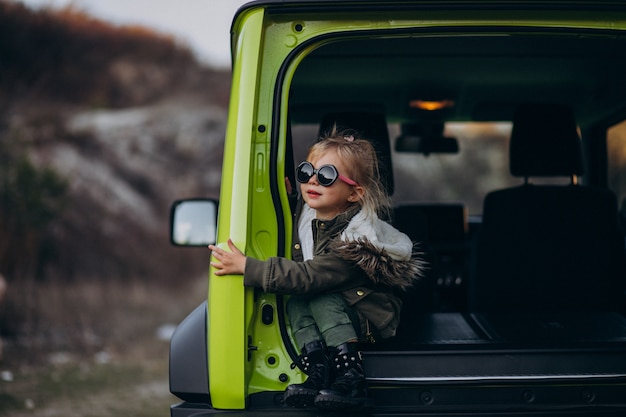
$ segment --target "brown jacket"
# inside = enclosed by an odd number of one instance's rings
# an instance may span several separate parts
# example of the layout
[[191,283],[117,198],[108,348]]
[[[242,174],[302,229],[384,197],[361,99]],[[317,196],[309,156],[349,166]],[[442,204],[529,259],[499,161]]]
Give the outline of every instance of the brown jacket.
[[[312,221],[314,248],[313,259],[303,260],[300,243],[296,236],[293,243],[293,260],[276,257],[264,261],[248,258],[245,269],[244,282],[246,286],[260,287],[267,292],[287,294],[313,295],[325,292],[341,292],[349,305],[354,306],[362,318],[364,326],[368,322],[376,329],[376,333],[384,338],[395,335],[400,316],[401,301],[394,293],[394,289],[403,289],[412,285],[414,281],[420,277],[423,269],[423,262],[415,256],[412,242],[403,234],[387,224],[377,224],[382,220],[370,219],[375,224],[383,227],[385,237],[390,232],[391,238],[402,242],[403,259],[395,259],[383,248],[376,244],[381,236],[366,235],[372,230],[363,219],[364,214],[356,207],[328,221],[316,219]],[[354,221],[360,222],[354,231]],[[365,235],[360,234],[359,228],[366,231]],[[350,239],[345,234],[351,230]]]

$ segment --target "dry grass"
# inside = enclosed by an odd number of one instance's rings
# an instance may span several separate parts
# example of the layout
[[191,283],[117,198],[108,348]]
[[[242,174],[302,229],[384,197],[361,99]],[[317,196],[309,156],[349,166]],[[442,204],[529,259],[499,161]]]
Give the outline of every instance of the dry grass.
[[[39,10],[33,10],[22,4],[0,0],[0,54],[12,64],[0,67],[0,88],[4,89],[0,102],[10,104],[7,97],[17,101],[21,97],[43,97],[70,103],[120,107],[148,103],[186,85],[192,73],[196,72],[199,66],[190,49],[170,36],[135,26],[120,27],[94,17],[71,6],[61,9],[46,8]],[[119,70],[131,67],[131,72]]]
[[162,326],[179,322],[206,297],[206,279],[200,278],[193,283],[176,288],[164,288],[145,283],[93,282],[58,285],[50,284],[23,286],[20,298],[14,293],[7,301],[22,303],[24,324],[18,335],[5,339],[3,356],[0,362],[0,415],[23,416],[59,416],[104,417],[121,415],[144,416],[169,416],[169,406],[178,401],[169,393],[167,377],[169,343],[157,334]]

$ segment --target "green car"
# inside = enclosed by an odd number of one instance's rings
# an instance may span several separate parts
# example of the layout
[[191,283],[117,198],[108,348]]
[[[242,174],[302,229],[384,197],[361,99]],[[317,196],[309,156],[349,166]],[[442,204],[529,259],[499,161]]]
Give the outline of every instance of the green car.
[[[402,316],[397,336],[364,348],[364,368],[373,405],[366,415],[543,416],[626,416],[626,93],[626,1],[296,0],[260,0],[241,6],[232,23],[232,82],[219,203],[208,200],[176,201],[172,213],[172,242],[177,245],[216,245],[226,249],[229,237],[246,255],[259,259],[291,256],[293,217],[291,190],[296,165],[305,158],[307,148],[334,125],[350,128],[373,142],[378,152],[381,177],[396,206],[389,221],[418,243],[429,268],[416,287],[403,294]],[[170,345],[170,389],[182,402],[171,407],[171,417],[226,415],[318,415],[318,411],[287,408],[281,397],[287,385],[302,382],[306,376],[295,364],[299,354],[285,313],[286,296],[244,287],[242,276],[218,276],[209,268],[207,299],[178,326]]]

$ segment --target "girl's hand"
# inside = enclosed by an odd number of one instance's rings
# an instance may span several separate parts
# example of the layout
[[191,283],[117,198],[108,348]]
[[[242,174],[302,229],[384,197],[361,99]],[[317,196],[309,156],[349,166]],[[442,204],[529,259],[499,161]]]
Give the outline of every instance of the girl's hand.
[[224,275],[241,275],[245,272],[246,257],[234,244],[231,239],[228,239],[228,245],[232,252],[225,251],[213,245],[209,245],[209,249],[212,251],[212,255],[217,261],[210,262],[210,265],[218,270],[214,274],[219,276]]

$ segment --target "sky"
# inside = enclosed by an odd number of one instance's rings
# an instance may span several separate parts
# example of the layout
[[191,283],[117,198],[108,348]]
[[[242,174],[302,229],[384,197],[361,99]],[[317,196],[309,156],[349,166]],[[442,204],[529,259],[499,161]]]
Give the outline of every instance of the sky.
[[60,8],[70,5],[95,17],[104,20],[120,25],[141,25],[173,36],[180,41],[189,45],[201,61],[212,66],[230,68],[230,37],[229,33],[232,20],[238,8],[250,0],[12,0],[34,8],[49,7]]

